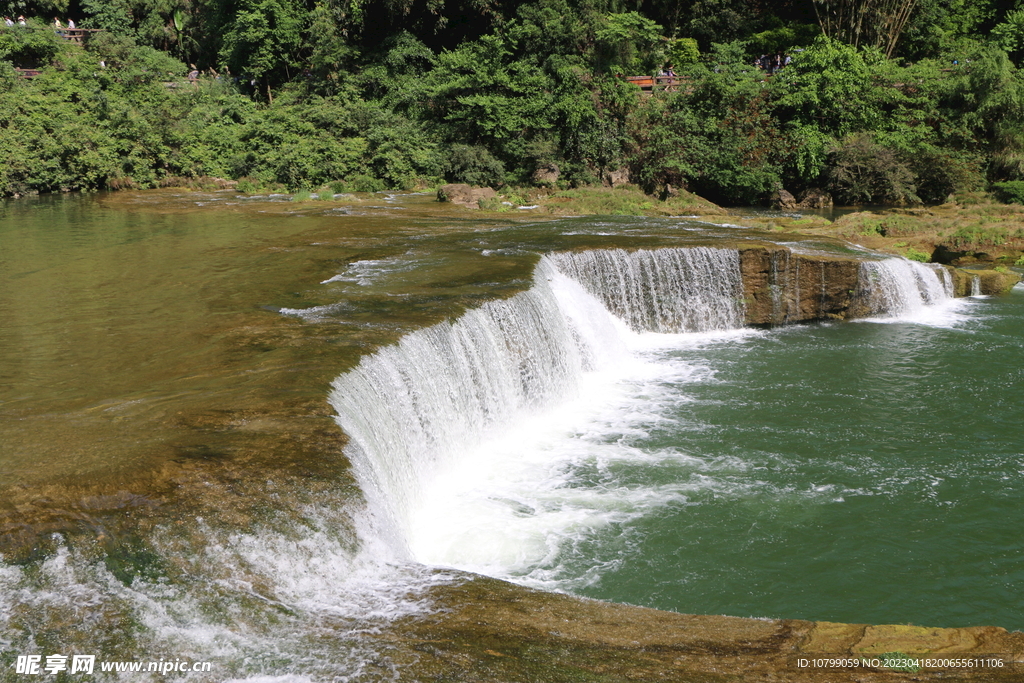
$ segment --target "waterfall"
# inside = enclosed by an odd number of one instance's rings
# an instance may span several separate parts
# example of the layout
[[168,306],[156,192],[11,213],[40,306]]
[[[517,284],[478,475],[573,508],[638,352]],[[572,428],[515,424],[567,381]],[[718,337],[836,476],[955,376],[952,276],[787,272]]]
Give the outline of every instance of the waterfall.
[[973,275],[971,283],[971,291],[970,296],[975,297],[982,296],[981,279],[979,275]]
[[692,248],[628,252],[622,250],[557,254],[540,259],[531,289],[506,299],[490,302],[456,319],[405,335],[398,343],[363,358],[357,367],[335,379],[330,396],[339,424],[351,440],[346,450],[365,496],[374,527],[396,551],[411,557],[409,542],[414,515],[431,480],[457,466],[469,448],[519,421],[578,395],[586,372],[616,366],[627,354],[626,343],[634,330],[663,332],[704,331],[740,327],[743,323],[742,288],[737,250]]
[[[612,372],[633,357],[629,350],[637,332],[703,332],[744,326],[743,290],[738,250],[698,247],[632,251],[619,250],[558,253],[540,258],[531,288],[506,299],[489,302],[453,320],[412,332],[396,343],[364,357],[357,366],[334,380],[330,398],[338,422],[350,439],[346,451],[365,497],[373,532],[401,556],[413,559],[418,517],[438,477],[450,476],[477,464],[475,446],[505,437],[515,427],[586,393],[589,379],[604,369]],[[901,316],[952,296],[952,280],[946,270],[896,258],[862,263],[858,295],[872,315]]]
[[393,547],[408,554],[408,530],[423,487],[437,474],[458,463],[457,457],[489,434],[516,420],[576,394],[584,372],[609,364],[617,354],[624,353],[623,336],[630,332],[575,283],[556,271],[548,259],[542,259],[536,270],[534,287],[505,300],[494,301],[469,311],[454,322],[446,322],[408,334],[399,342],[364,358],[357,367],[334,380],[330,398],[340,425],[351,439],[347,450],[378,530]]
[[702,247],[627,251],[620,249],[552,254],[550,259],[559,270],[575,280],[603,303],[608,310],[625,321],[633,330],[669,333],[711,331],[737,328],[744,324],[743,288],[737,250]]
[[923,307],[941,302],[954,296],[952,277],[943,266],[936,264],[925,264],[900,258],[891,258],[878,261],[864,261],[860,267],[858,296],[866,303],[870,314],[897,317],[903,317],[920,311]]

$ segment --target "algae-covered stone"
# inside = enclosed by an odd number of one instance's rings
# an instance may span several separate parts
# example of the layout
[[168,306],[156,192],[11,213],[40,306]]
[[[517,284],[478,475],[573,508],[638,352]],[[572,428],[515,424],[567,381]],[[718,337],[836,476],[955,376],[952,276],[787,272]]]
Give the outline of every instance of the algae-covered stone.
[[955,293],[957,297],[976,295],[996,295],[1008,293],[1021,279],[1021,274],[1007,269],[994,269],[990,270],[962,269],[953,269]]

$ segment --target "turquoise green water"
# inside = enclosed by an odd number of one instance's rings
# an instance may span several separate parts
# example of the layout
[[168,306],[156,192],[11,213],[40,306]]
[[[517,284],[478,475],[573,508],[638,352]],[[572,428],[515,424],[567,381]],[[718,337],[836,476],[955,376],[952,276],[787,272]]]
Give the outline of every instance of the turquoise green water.
[[[858,622],[962,626],[991,624],[1024,629],[1024,537],[1024,401],[1019,393],[1024,381],[1024,294],[1019,287],[1009,297],[965,301],[939,325],[867,322],[801,326],[664,353],[705,369],[700,379],[670,385],[670,395],[689,399],[676,405],[663,397],[658,413],[668,421],[650,423],[646,437],[622,436],[629,444],[648,452],[684,454],[691,459],[665,458],[656,465],[610,466],[599,475],[602,487],[682,485],[686,497],[601,532],[584,544],[584,552],[608,563],[596,584],[577,590],[590,596],[686,612]],[[593,558],[562,558],[581,573]]]

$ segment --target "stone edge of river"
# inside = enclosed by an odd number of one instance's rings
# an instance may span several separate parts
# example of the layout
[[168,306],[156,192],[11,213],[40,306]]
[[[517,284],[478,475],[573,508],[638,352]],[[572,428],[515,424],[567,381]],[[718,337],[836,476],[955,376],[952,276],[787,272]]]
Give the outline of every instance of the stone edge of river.
[[[981,681],[1018,681],[1024,679],[1024,633],[996,627],[932,628],[908,625],[861,625],[786,619],[762,619],[707,615],[689,615],[542,592],[484,577],[473,577],[461,584],[435,587],[431,596],[437,609],[429,616],[409,617],[379,636],[392,649],[391,660],[415,680],[515,682],[520,681],[827,681],[831,683],[904,680]],[[917,672],[896,672],[878,666],[848,665],[897,651],[910,657],[960,660],[961,666],[923,668]],[[963,660],[998,654],[1005,665],[1000,668],[963,667]],[[813,666],[836,658],[845,659],[847,666]]]

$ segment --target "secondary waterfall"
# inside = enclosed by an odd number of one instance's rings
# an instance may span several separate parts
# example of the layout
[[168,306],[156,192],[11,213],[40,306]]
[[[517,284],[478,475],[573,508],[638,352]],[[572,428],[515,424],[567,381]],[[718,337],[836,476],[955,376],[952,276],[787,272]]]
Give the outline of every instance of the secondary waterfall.
[[948,270],[939,264],[930,265],[899,258],[891,258],[878,261],[866,261],[861,264],[859,278],[860,296],[865,297],[871,314],[895,317],[904,317],[920,311],[926,307],[954,297],[954,283]]
[[626,251],[620,249],[554,254],[551,259],[557,268],[577,281],[634,330],[670,333],[732,329],[743,325],[743,292],[738,250],[703,247]]

